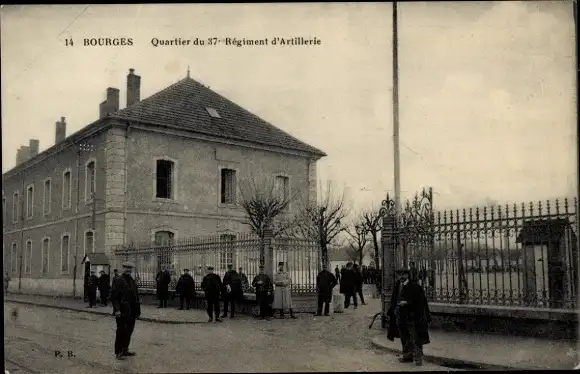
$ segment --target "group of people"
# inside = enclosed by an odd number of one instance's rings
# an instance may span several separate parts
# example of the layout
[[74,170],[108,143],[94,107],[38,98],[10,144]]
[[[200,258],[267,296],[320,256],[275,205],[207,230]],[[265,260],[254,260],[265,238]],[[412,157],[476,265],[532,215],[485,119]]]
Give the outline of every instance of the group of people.
[[335,277],[337,278],[340,285],[340,293],[345,295],[344,308],[349,308],[352,299],[355,310],[358,306],[357,296],[359,297],[362,305],[366,304],[364,299],[363,292],[364,277],[361,270],[360,265],[349,262],[339,271],[337,265],[335,269]]
[[[97,290],[99,291],[100,301],[101,306],[107,306],[110,297],[111,285],[111,279],[109,275],[103,270],[99,271],[99,276],[96,275],[96,271],[91,270],[87,280],[87,287],[86,300],[89,303],[88,308],[96,307],[97,301]],[[119,277],[118,270],[114,268],[113,282]]]

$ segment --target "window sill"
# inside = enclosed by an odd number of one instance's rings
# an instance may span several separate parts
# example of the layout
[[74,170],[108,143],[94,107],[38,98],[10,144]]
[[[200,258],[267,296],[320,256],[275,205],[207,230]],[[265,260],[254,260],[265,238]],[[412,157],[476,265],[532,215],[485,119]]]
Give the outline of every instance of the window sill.
[[238,204],[234,203],[218,203],[218,207],[220,208],[233,209],[239,209],[242,207]]
[[178,204],[178,201],[174,200],[176,199],[166,198],[162,198],[154,197],[152,201],[161,203],[165,203]]

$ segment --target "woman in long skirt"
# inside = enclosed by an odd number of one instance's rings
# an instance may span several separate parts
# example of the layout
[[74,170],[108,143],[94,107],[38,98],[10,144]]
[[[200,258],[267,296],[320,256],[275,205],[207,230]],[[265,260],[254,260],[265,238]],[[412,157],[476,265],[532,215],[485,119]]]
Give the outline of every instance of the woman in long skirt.
[[279,265],[278,272],[274,275],[273,279],[275,287],[274,292],[274,299],[272,307],[275,310],[279,310],[280,314],[280,318],[284,318],[284,310],[289,308],[290,317],[294,319],[296,318],[293,313],[292,299],[290,287],[292,283],[291,277],[288,273],[284,271],[284,262],[279,262],[278,267]]

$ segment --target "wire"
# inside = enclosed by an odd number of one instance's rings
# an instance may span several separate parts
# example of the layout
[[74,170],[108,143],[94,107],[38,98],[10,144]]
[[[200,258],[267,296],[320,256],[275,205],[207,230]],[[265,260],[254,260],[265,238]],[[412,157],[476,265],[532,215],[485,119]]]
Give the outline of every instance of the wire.
[[[14,79],[15,81],[19,78],[41,57],[52,47],[49,45],[38,55],[28,64],[25,67]],[[90,6],[91,5],[87,5],[65,28],[60,32],[56,38],[58,40],[62,34],[63,34],[82,16]]]

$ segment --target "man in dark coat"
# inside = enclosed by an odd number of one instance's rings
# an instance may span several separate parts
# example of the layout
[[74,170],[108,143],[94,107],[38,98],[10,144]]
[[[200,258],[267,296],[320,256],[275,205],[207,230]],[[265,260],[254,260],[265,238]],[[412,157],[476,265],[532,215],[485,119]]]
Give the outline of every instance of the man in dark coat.
[[131,338],[135,325],[136,319],[141,315],[141,309],[136,281],[131,277],[131,272],[134,267],[133,263],[123,263],[123,274],[114,281],[112,289],[111,299],[113,306],[113,314],[116,318],[116,322],[117,326],[115,344],[115,354],[117,359],[121,360],[128,356],[134,356],[136,353],[128,351]]
[[352,268],[353,264],[349,261],[346,266],[345,270],[341,277],[340,288],[340,292],[345,295],[344,308],[348,308],[350,305],[350,299],[352,298],[354,302],[354,308],[356,309],[358,306],[356,295],[356,283],[355,274]]
[[91,271],[90,274],[88,282],[88,290],[89,306],[87,307],[91,308],[96,305],[97,301],[97,291],[99,284],[99,278],[96,276],[95,271]]
[[157,293],[157,297],[159,301],[159,308],[167,307],[169,296],[169,286],[171,282],[171,275],[164,265],[162,266],[160,271],[158,272],[156,277]]
[[201,287],[205,294],[207,312],[209,316],[209,321],[207,322],[212,322],[215,314],[215,322],[221,322],[220,315],[220,311],[219,298],[223,288],[222,282],[220,276],[213,272],[214,268],[215,267],[209,266],[207,267],[208,273],[204,277],[202,281]]
[[256,294],[256,299],[259,309],[259,319],[269,319],[271,314],[270,309],[270,296],[273,290],[273,285],[271,280],[269,276],[264,273],[264,266],[260,264],[259,269],[259,274],[253,279],[252,286],[255,290]]
[[323,303],[324,305],[324,315],[329,317],[330,310],[330,306],[332,299],[332,292],[334,288],[338,283],[336,277],[329,271],[328,271],[325,263],[323,263],[321,272],[318,274],[316,282],[317,286],[318,296],[318,300],[317,311],[316,316],[322,316]]
[[356,301],[357,295],[360,297],[361,303],[362,305],[366,305],[363,294],[363,284],[364,282],[362,273],[358,264],[354,264],[353,266],[353,270],[355,277],[355,293],[354,297]]
[[179,311],[184,309],[184,302],[186,305],[186,309],[189,310],[191,306],[191,303],[195,295],[195,282],[193,278],[189,273],[189,269],[184,269],[184,273],[179,279],[176,286],[176,293],[179,295],[180,305]]
[[242,286],[241,279],[239,275],[233,268],[233,264],[227,264],[228,269],[223,278],[224,295],[224,309],[223,313],[221,317],[223,318],[227,317],[228,310],[228,306],[231,307],[230,318],[235,318],[235,312],[236,302],[239,302],[243,296]]
[[422,287],[410,279],[410,269],[402,269],[398,271],[400,279],[396,282],[388,312],[389,320],[389,326],[387,338],[392,341],[398,337],[401,339],[403,354],[399,361],[404,362],[415,362],[418,366],[422,365],[423,352],[422,347],[430,342],[428,330],[428,325],[431,319],[427,300],[423,291]]
[[338,266],[337,264],[334,270],[335,274],[335,279],[336,277],[337,282],[340,282],[341,273]]
[[107,306],[107,302],[108,302],[111,285],[110,284],[110,278],[108,274],[104,271],[100,271],[99,283],[98,288],[99,288],[101,303],[102,306]]

